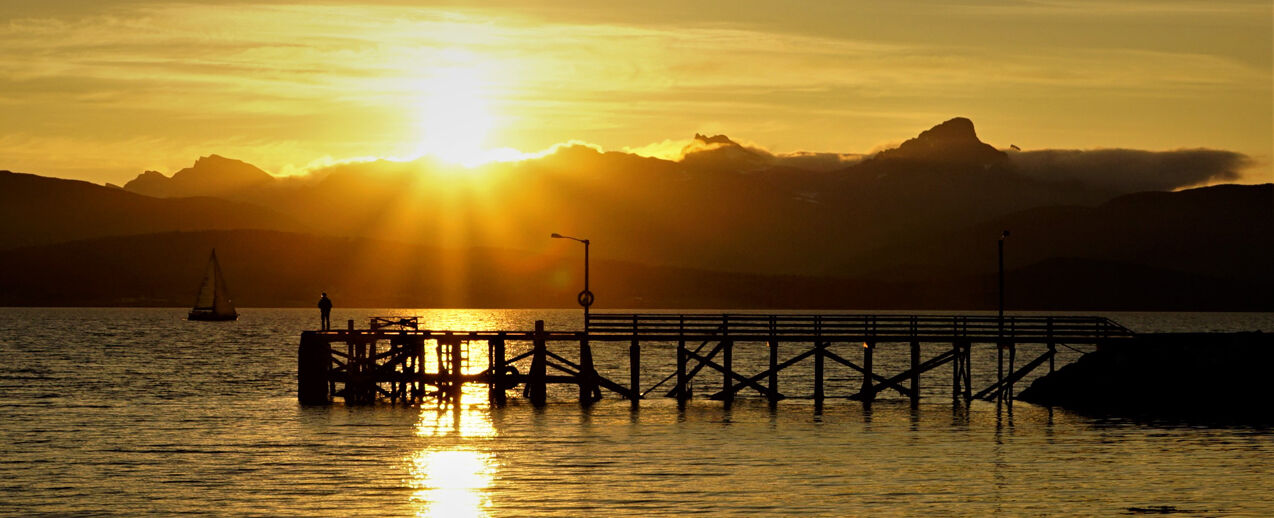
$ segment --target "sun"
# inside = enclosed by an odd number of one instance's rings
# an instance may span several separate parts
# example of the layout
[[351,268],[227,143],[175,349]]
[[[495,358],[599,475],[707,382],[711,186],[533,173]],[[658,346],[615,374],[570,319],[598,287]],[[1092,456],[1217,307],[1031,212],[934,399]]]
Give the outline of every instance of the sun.
[[488,153],[484,146],[496,120],[487,94],[492,85],[481,68],[474,65],[458,64],[432,69],[428,76],[417,84],[419,103],[416,116],[421,135],[419,154],[428,155],[450,162],[470,166],[489,161]]

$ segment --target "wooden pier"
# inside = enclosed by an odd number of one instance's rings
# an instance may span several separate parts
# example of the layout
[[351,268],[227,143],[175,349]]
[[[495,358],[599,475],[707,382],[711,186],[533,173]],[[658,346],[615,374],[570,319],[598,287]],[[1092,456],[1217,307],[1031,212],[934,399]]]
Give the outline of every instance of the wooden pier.
[[[670,386],[656,394],[684,401],[693,397],[692,383],[708,371],[720,376],[717,390],[707,397],[727,401],[754,393],[772,402],[787,398],[779,384],[779,372],[810,362],[814,401],[835,397],[871,401],[884,392],[894,392],[913,401],[921,400],[920,374],[951,365],[951,397],[956,400],[1013,398],[1015,383],[1046,363],[1052,372],[1058,345],[1098,345],[1131,339],[1135,333],[1106,318],[1077,316],[872,315],[642,314],[593,313],[586,317],[586,331],[549,331],[540,320],[531,331],[441,331],[420,329],[418,318],[373,317],[367,329],[355,329],[351,320],[345,330],[303,332],[298,352],[298,400],[303,404],[327,404],[340,397],[346,404],[413,403],[432,398],[457,401],[465,384],[485,386],[492,405],[505,405],[510,390],[517,389],[534,405],[546,404],[549,384],[576,385],[580,403],[593,403],[607,391],[638,405],[642,398],[670,382]],[[597,373],[591,345],[602,342],[628,343],[628,379],[615,381]],[[675,354],[675,369],[645,391],[641,389],[643,344],[658,354]],[[973,387],[971,372],[974,347],[996,347],[996,375],[989,387]],[[739,372],[733,362],[736,349],[758,347],[768,348],[768,367],[759,372]],[[882,372],[873,360],[878,348],[897,347],[909,349],[909,367],[900,372]],[[852,393],[826,393],[828,367],[847,368],[861,381]],[[1043,352],[1018,367],[1017,349],[1021,344],[1043,344]],[[470,365],[470,353],[486,347],[485,365]],[[925,359],[921,345],[940,344],[939,352]]]

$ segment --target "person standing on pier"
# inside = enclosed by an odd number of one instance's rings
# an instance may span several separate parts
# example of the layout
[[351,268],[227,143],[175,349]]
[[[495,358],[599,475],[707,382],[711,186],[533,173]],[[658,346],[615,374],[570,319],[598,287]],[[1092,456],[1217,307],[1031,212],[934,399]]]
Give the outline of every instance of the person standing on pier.
[[326,292],[322,292],[322,296],[319,300],[317,305],[321,313],[321,330],[330,330],[330,315],[333,304],[330,298],[329,299]]

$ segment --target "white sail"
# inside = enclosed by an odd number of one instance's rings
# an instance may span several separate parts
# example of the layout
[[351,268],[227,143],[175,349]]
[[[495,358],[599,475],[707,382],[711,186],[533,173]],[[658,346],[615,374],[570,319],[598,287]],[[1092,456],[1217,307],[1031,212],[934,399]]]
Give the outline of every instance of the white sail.
[[188,317],[193,320],[229,320],[237,318],[237,313],[230,298],[222,272],[214,249],[211,254],[207,269],[201,282],[194,306]]

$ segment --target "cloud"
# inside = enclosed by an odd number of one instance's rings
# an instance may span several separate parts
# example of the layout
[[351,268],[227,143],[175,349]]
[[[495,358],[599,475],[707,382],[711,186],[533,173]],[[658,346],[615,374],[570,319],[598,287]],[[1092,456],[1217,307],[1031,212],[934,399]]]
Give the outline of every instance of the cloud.
[[622,151],[628,153],[644,157],[656,158],[673,161],[680,161],[684,156],[684,152],[685,148],[694,142],[690,139],[666,139],[661,141],[648,144],[644,146],[636,147],[623,147]]
[[1124,149],[1100,149],[1096,150],[1045,150],[1009,153],[1010,160],[1024,175],[1048,181],[1077,181],[1094,187],[1124,192],[1151,191],[1163,191],[1217,182],[1238,180],[1241,170],[1253,165],[1252,160],[1245,155],[1231,151],[1207,149],[1194,149],[1167,151],[1151,151]]
[[847,153],[813,152],[794,152],[796,153],[780,154],[774,155],[776,165],[791,167],[815,171],[831,171],[847,167],[862,160],[866,155]]

